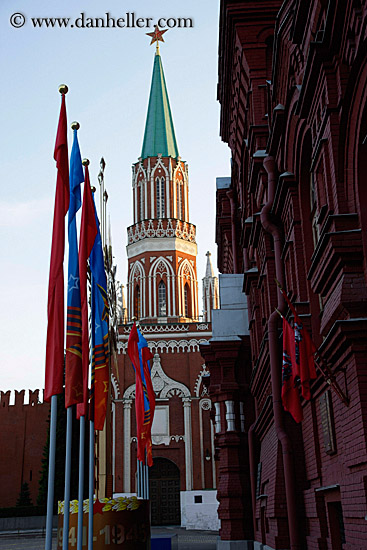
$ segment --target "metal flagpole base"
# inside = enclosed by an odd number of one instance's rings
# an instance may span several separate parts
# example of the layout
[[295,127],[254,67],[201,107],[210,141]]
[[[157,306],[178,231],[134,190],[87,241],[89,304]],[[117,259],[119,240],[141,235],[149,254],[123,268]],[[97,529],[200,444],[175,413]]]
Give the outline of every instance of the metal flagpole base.
[[78,498],[78,516],[77,539],[77,550],[82,550],[83,538],[83,504],[84,482],[84,452],[85,430],[85,417],[81,415],[80,420],[80,429],[79,452],[79,475]]
[[64,516],[63,539],[63,550],[68,550],[69,530],[69,519],[70,497],[70,489],[71,467],[71,458],[72,436],[72,407],[67,407],[67,421],[66,444],[65,474],[64,502]]
[[89,452],[89,511],[88,534],[88,550],[93,550],[93,513],[94,491],[94,421],[91,420],[90,423]]
[[51,408],[50,431],[49,463],[48,482],[47,512],[46,527],[46,533],[45,550],[52,550],[52,534],[53,512],[54,489],[55,467],[56,437],[57,404],[57,396],[53,395],[51,398]]

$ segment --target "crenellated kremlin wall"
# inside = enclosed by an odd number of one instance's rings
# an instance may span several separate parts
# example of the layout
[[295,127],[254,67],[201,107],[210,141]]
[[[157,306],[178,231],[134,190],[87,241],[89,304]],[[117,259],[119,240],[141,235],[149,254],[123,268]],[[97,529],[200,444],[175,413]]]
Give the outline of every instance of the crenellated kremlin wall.
[[47,424],[50,408],[49,403],[43,402],[43,390],[28,390],[28,400],[26,390],[1,392],[0,393],[0,507],[10,507],[15,506],[20,492],[22,483],[28,483],[33,504],[36,504],[38,492],[42,457],[47,435]]

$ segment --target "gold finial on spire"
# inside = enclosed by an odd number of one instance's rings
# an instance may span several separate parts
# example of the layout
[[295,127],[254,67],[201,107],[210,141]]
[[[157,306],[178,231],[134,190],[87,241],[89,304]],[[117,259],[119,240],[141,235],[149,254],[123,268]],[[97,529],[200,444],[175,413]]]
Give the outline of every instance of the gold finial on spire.
[[60,94],[63,95],[67,94],[68,90],[68,86],[64,84],[61,84],[58,89]]
[[150,33],[145,33],[152,38],[150,45],[151,45],[156,42],[156,55],[159,55],[159,41],[160,41],[164,42],[163,35],[169,29],[164,30],[160,30],[158,26],[159,25],[155,25],[155,29],[154,32]]

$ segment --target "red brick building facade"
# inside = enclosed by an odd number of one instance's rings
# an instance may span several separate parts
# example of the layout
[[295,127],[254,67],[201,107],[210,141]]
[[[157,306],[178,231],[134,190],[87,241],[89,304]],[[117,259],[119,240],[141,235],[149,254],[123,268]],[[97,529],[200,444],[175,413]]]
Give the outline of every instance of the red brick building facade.
[[[232,151],[231,183],[217,185],[217,222],[218,266],[221,273],[243,275],[243,302],[247,302],[249,335],[238,348],[211,343],[201,349],[211,374],[210,395],[218,409],[221,430],[216,433],[216,446],[219,450],[219,472],[231,465],[231,439],[242,438],[240,446],[244,457],[241,490],[232,492],[230,472],[226,487],[218,487],[219,515],[222,519],[221,548],[245,548],[246,544],[270,549],[367,549],[367,380],[366,376],[367,292],[367,195],[366,191],[367,107],[367,2],[353,1],[221,1],[218,98],[221,105],[221,135]],[[302,401],[304,421],[297,425],[281,405],[282,350],[282,324],[276,308],[291,321],[292,315],[275,282],[275,277],[282,283],[344,395],[349,406],[335,393],[319,370],[317,379],[311,383],[311,401]],[[232,368],[235,391],[231,397],[235,416],[240,414],[240,401],[253,398],[243,435],[238,418],[229,430],[226,410],[221,403],[228,399],[228,388],[223,387],[223,367]],[[238,486],[239,473],[235,462],[235,482]]]

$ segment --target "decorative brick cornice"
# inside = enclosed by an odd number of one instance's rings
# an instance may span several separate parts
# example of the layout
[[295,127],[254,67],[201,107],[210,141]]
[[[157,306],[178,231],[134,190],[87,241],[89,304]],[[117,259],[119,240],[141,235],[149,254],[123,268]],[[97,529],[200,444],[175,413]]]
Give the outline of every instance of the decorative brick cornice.
[[128,228],[128,244],[130,245],[146,238],[171,238],[175,237],[189,242],[196,243],[196,225],[173,218],[164,218],[162,219],[150,219],[141,221],[129,227]]

